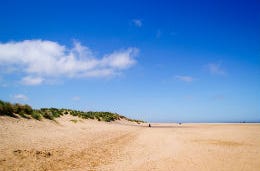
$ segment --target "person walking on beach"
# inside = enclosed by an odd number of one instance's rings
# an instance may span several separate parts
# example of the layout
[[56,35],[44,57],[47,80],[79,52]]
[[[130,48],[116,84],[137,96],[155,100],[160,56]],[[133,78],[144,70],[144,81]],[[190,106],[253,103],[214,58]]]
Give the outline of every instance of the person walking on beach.
[[149,127],[151,127],[151,124],[149,122]]

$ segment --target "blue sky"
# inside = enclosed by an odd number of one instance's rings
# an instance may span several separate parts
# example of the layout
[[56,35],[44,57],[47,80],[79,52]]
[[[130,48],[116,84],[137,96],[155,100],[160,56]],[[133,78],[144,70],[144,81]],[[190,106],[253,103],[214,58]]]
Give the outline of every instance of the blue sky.
[[11,1],[0,1],[0,99],[13,102],[27,103],[36,108],[45,107],[71,108],[82,110],[107,111],[116,112],[131,117],[156,122],[191,122],[260,121],[260,4],[258,0],[236,1],[141,1],[67,1]]

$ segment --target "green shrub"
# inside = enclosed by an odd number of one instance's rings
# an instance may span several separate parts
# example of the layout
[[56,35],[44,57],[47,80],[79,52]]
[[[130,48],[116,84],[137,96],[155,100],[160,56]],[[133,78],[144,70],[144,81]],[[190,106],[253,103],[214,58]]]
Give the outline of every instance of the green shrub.
[[72,111],[69,113],[73,116],[77,116],[77,112],[76,111]]
[[19,114],[22,110],[21,109],[21,105],[17,103],[13,105],[12,104],[13,111],[14,113]]
[[0,99],[0,115],[5,115],[13,117],[17,117],[12,113],[14,113],[13,109],[13,105],[11,103],[2,101]]
[[47,119],[54,120],[54,117],[51,112],[47,111],[43,113],[42,116]]
[[136,122],[138,124],[143,123],[145,122],[141,120],[131,119],[127,118],[128,121],[132,122]]
[[33,112],[32,108],[30,108],[32,107],[26,104],[26,105],[19,104],[17,103],[13,105],[12,104],[13,112],[21,116],[22,117],[29,119],[30,117],[26,115],[31,115]]
[[32,114],[33,113],[33,109],[31,108],[32,107],[26,104],[24,105],[23,106],[23,111],[27,114]]
[[41,120],[42,116],[41,115],[38,111],[33,111],[31,115],[32,117],[33,118],[37,120]]
[[63,111],[56,108],[50,108],[49,110],[52,114],[54,118],[60,117],[62,114],[63,116],[62,112]]
[[20,116],[27,119],[32,119],[28,116],[30,115],[25,114],[24,112],[20,112],[19,115]]

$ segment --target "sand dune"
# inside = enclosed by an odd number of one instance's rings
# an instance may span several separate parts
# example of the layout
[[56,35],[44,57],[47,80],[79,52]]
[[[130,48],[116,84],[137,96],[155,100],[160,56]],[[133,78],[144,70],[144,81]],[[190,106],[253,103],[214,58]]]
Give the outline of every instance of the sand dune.
[[156,170],[160,171],[175,170],[259,170],[260,166],[260,124],[184,124],[180,126],[176,124],[152,124],[152,128],[148,128],[146,124],[140,125],[135,124],[125,121],[119,121],[111,123],[100,122],[92,120],[84,120],[67,115],[57,119],[57,122],[47,120],[41,121],[0,117],[0,170],[105,170],[132,171],[136,170],[145,171]]

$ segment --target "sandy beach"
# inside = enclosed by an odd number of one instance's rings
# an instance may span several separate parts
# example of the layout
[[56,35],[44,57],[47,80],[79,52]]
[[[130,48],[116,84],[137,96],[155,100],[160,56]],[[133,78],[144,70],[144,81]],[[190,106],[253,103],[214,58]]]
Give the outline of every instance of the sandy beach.
[[153,123],[151,128],[147,127],[147,124],[137,124],[124,121],[118,121],[109,123],[92,120],[85,120],[67,115],[53,121],[47,120],[39,121],[31,119],[18,119],[2,116],[0,118],[0,170],[82,170],[136,171],[147,171],[156,170],[161,171],[184,170],[228,170],[239,170],[250,171],[259,170],[260,166],[260,124],[185,124],[180,125],[173,123],[174,124]]

